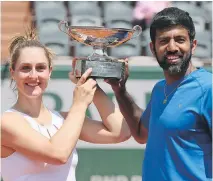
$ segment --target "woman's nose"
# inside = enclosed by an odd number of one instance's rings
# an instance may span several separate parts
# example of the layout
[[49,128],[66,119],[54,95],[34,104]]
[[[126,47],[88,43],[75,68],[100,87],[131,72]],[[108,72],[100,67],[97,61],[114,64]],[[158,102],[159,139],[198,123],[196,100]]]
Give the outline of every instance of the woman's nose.
[[34,69],[32,69],[29,73],[29,77],[33,78],[37,78],[38,75],[36,70]]

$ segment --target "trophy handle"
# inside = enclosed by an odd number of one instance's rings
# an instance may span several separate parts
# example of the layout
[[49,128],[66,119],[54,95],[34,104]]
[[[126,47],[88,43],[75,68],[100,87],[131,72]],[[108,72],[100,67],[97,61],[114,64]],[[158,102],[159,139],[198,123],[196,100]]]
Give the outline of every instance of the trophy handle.
[[139,36],[142,32],[142,28],[138,25],[134,26],[132,30],[133,30],[133,36],[130,38],[133,39]]
[[64,20],[65,21],[60,21],[58,25],[58,26],[60,30],[61,31],[65,33],[70,36],[69,33],[69,29],[68,22]]

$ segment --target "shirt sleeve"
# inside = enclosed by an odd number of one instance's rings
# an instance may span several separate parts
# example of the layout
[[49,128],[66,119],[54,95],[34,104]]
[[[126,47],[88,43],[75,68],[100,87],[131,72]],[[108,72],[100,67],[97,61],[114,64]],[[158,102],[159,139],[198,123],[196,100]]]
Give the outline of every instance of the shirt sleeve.
[[140,123],[142,123],[145,128],[149,129],[149,122],[150,118],[151,106],[151,99],[148,104],[146,109],[145,110],[142,114],[140,119]]
[[209,130],[210,130],[210,134],[212,131],[212,87],[208,88],[204,93],[203,98],[202,96],[201,108],[201,112],[203,119],[207,122]]

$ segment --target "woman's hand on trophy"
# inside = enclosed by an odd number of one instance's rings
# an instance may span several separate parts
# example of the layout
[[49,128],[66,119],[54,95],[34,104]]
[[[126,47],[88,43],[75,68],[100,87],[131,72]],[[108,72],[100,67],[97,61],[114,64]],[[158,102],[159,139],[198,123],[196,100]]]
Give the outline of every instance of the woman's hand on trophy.
[[89,105],[93,100],[94,95],[97,88],[97,83],[94,79],[90,78],[87,78],[91,75],[92,71],[92,68],[89,68],[81,77],[76,83],[76,86],[73,95],[73,103],[78,103],[80,104],[85,103],[87,107]]
[[79,80],[81,75],[79,71],[77,71],[79,70],[75,68],[77,61],[81,59],[78,58],[73,58],[72,61],[72,70],[73,71],[69,72],[69,77],[71,81],[75,84],[77,84],[78,80]]
[[114,92],[119,92],[126,89],[125,85],[127,80],[129,76],[129,72],[128,59],[126,58],[127,59],[123,59],[117,60],[121,62],[125,62],[125,70],[124,77],[119,80],[115,79],[105,79],[105,82],[111,85],[112,88]]
[[74,84],[78,84],[77,83],[79,79],[80,78],[76,78],[74,74],[73,69],[70,73],[69,71],[69,78]]
[[69,77],[71,81],[75,84],[77,84],[77,83],[79,79],[78,77],[77,79],[74,73],[76,64],[77,58],[73,58],[72,61],[72,70],[73,71],[69,72]]

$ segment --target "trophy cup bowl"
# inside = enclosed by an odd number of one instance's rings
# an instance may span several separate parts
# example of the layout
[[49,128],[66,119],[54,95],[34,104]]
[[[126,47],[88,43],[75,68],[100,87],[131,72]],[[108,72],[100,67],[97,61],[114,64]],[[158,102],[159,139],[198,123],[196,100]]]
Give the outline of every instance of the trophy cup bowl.
[[96,78],[112,78],[121,79],[124,75],[125,67],[125,63],[117,60],[119,59],[108,56],[106,51],[107,47],[114,47],[124,43],[131,39],[136,37],[140,35],[142,31],[141,27],[137,25],[132,28],[134,29],[114,28],[110,28],[91,26],[68,26],[68,23],[65,21],[61,21],[59,24],[59,29],[71,37],[71,39],[84,44],[88,46],[93,46],[93,53],[87,57],[77,58],[77,62],[74,66],[74,75],[77,77],[81,77],[86,70],[91,67],[92,71],[91,77]]

